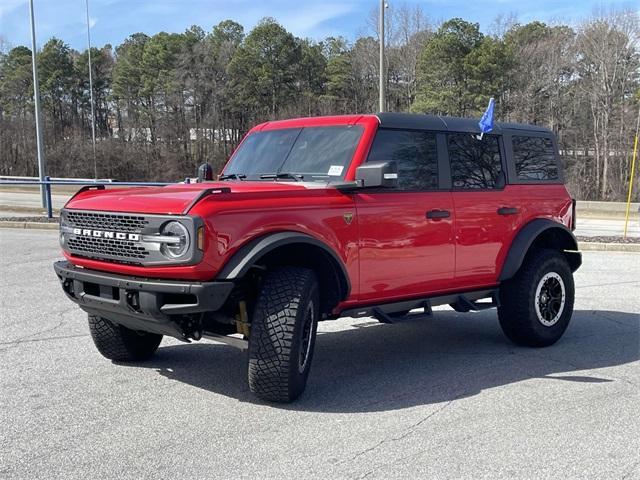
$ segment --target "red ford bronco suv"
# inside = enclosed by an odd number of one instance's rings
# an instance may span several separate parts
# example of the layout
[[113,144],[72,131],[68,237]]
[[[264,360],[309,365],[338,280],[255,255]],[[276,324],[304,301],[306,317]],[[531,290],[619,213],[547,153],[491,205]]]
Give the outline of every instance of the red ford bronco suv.
[[116,361],[141,361],[153,355],[165,334],[186,341],[209,338],[248,349],[248,380],[251,391],[266,401],[290,402],[303,392],[310,370],[318,321],[343,317],[372,317],[390,323],[430,314],[432,305],[448,304],[460,312],[495,307],[504,333],[515,344],[539,347],[551,345],[561,337],[571,318],[574,299],[573,272],[582,264],[574,234],[575,206],[563,184],[562,167],[553,133],[537,126],[497,123],[491,133],[480,137],[476,120],[387,113],[375,115],[324,117],[268,122],[251,129],[215,181],[205,168],[198,183],[125,189],[83,188],[66,205],[60,216],[60,241],[66,260],[55,263],[55,270],[68,297],[87,312],[90,331],[99,353]]

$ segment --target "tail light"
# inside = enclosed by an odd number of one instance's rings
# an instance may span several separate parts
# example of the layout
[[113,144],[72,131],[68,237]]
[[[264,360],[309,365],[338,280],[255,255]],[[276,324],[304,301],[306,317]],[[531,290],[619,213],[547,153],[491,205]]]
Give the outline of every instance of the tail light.
[[570,227],[572,231],[575,231],[576,227],[576,199],[572,199],[572,209],[571,222]]

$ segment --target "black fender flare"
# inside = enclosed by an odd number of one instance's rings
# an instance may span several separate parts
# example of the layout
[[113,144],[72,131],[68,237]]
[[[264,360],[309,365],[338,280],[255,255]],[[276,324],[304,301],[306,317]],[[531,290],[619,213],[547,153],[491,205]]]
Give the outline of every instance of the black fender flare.
[[230,258],[216,277],[216,280],[227,281],[232,281],[242,278],[254,265],[258,261],[268,253],[282,246],[292,244],[305,244],[314,246],[320,248],[333,262],[338,268],[342,276],[344,283],[344,290],[341,295],[343,299],[348,297],[351,290],[350,279],[344,264],[334,250],[323,242],[309,235],[303,233],[290,231],[271,233],[248,242],[243,246]]
[[499,279],[501,282],[512,278],[520,268],[528,251],[536,239],[544,232],[555,229],[559,234],[563,244],[562,249],[570,264],[573,271],[577,270],[581,264],[581,255],[578,251],[578,243],[573,233],[564,225],[555,221],[547,219],[535,219],[525,225],[516,235],[511,245],[503,265]]

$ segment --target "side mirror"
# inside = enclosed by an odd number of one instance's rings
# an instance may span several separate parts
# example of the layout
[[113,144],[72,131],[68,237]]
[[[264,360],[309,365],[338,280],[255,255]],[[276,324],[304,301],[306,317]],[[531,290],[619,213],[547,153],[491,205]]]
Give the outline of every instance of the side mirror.
[[398,171],[396,161],[387,161],[385,162],[379,162],[365,163],[356,169],[356,182],[362,187],[368,188],[371,187],[394,188],[398,186]]
[[213,169],[210,164],[206,163],[203,163],[198,169],[197,175],[198,181],[199,183],[205,181],[212,181],[213,179]]

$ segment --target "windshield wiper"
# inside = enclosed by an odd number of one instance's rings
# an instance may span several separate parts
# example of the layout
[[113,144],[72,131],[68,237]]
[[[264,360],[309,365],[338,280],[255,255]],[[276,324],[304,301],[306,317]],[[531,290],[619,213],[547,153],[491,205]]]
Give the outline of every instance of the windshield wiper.
[[244,180],[246,177],[246,175],[233,173],[234,174],[221,175],[219,178],[220,181],[229,180],[227,179]]
[[304,177],[302,174],[295,174],[287,172],[279,172],[281,173],[268,174],[264,174],[260,175],[260,179],[292,179],[296,181],[302,181]]

